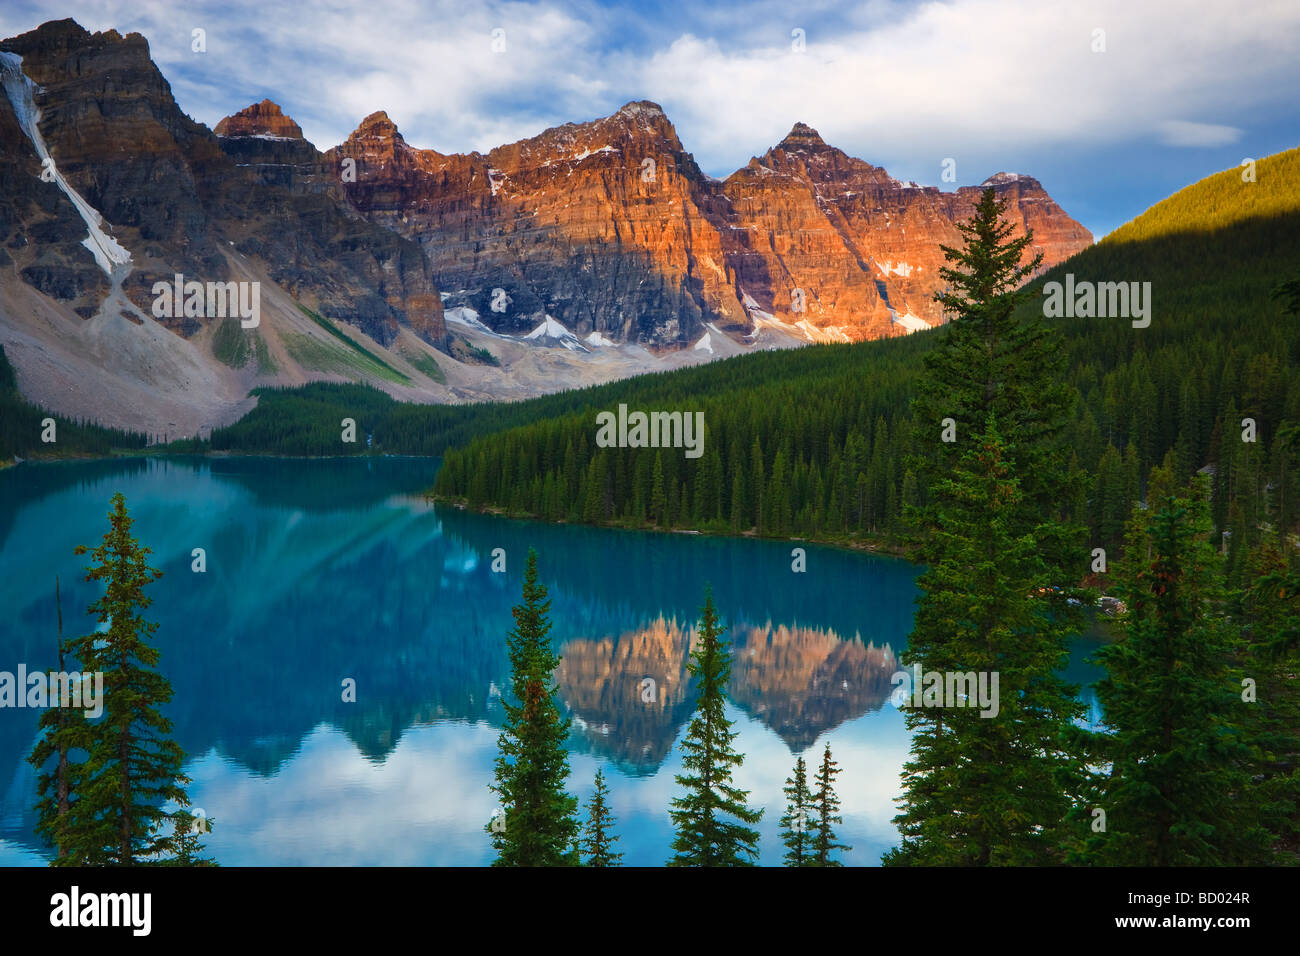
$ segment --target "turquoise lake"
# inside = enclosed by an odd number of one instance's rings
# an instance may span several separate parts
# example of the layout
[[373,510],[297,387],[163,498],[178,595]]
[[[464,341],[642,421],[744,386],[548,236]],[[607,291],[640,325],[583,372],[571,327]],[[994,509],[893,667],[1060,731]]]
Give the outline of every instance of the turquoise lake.
[[[60,580],[65,633],[94,626],[84,609],[98,596],[73,548],[100,542],[111,495],[123,491],[139,538],[165,576],[150,588],[162,669],[176,692],[166,711],[187,757],[190,798],[216,825],[206,839],[207,852],[226,865],[481,865],[493,858],[485,828],[497,806],[489,787],[508,674],[505,644],[529,546],[537,550],[542,581],[550,588],[560,695],[572,718],[570,791],[586,803],[597,768],[605,768],[625,865],[660,865],[668,858],[672,829],[668,811],[693,698],[684,668],[689,634],[709,583],[734,646],[731,715],[745,760],[735,780],[764,811],[760,863],[779,866],[783,783],[800,753],[813,763],[827,740],[844,771],[838,779],[847,865],[873,865],[898,839],[891,822],[910,736],[889,697],[913,614],[917,568],[900,560],[807,545],[807,572],[791,571],[793,543],[618,531],[506,520],[428,504],[421,495],[438,469],[435,459],[155,459],[25,465],[0,473],[0,668],[52,669],[56,650],[55,574]],[[0,707],[0,865],[41,865],[47,856],[33,834],[36,771],[24,760],[34,744],[39,710]],[[1079,639],[1069,677],[1084,684],[1096,676],[1083,660],[1095,644]],[[191,570],[193,549],[205,550],[206,572]],[[342,702],[342,683],[356,680],[356,702]],[[505,572],[491,570],[497,548],[505,550]]]

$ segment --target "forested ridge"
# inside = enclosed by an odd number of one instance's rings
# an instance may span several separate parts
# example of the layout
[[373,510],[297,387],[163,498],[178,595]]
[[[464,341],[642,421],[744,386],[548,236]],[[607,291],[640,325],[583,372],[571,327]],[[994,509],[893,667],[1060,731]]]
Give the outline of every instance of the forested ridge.
[[[914,452],[911,401],[923,355],[947,333],[944,327],[902,339],[751,356],[571,396],[586,401],[551,417],[486,435],[448,451],[434,490],[437,495],[515,514],[558,520],[800,536],[836,541],[901,539],[903,507],[923,502],[925,491],[906,465]],[[1295,525],[1300,451],[1293,438],[1300,418],[1300,328],[1294,276],[1300,275],[1300,149],[1259,161],[1254,184],[1229,171],[1188,188],[1030,284],[1035,293],[1050,281],[1151,282],[1152,322],[1137,329],[1125,318],[1054,319],[1063,332],[1071,385],[1078,392],[1068,436],[1075,464],[1088,478],[1072,508],[1096,544],[1119,544],[1130,502],[1141,499],[1151,467],[1167,464],[1178,482],[1203,468],[1214,472],[1216,527],[1236,531],[1234,544],[1249,543],[1270,520]],[[687,460],[677,448],[595,448],[596,412],[629,409],[703,411],[707,434],[702,458]],[[1269,190],[1267,202],[1234,202],[1233,190]],[[1212,231],[1187,218],[1198,208],[1212,210]],[[1256,442],[1242,441],[1244,417],[1254,419]],[[1041,310],[1040,297],[1020,308]]]

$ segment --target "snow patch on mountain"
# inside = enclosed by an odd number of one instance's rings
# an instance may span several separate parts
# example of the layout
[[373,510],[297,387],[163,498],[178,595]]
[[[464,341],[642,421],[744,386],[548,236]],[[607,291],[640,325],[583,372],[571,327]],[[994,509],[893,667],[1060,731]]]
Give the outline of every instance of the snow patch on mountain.
[[592,346],[601,347],[613,347],[617,344],[612,340],[606,337],[600,331],[596,330],[585,337],[584,341]]
[[710,354],[714,354],[714,349],[712,344],[711,333],[707,332],[695,343],[694,348],[697,351],[704,351]]
[[805,319],[794,324],[795,328],[799,329],[809,341],[822,344],[837,343],[851,343],[852,339],[847,334],[842,327],[836,326],[817,327]]
[[901,314],[891,309],[890,314],[894,323],[903,326],[909,333],[923,330],[931,328],[931,325],[923,319],[909,312]]
[[752,319],[756,322],[760,320],[781,325],[785,325],[772,314],[763,310],[756,301],[747,292],[743,292],[742,304],[749,313]]
[[446,321],[462,325],[488,334],[497,335],[487,325],[480,321],[478,312],[470,307],[463,306],[444,310],[444,317]]
[[52,174],[53,180],[71,201],[88,228],[88,235],[82,244],[91,252],[100,268],[111,278],[115,267],[129,265],[131,254],[103,229],[104,218],[71,187],[53,162],[39,129],[40,112],[34,104],[35,84],[23,73],[21,56],[5,51],[0,51],[0,78],[22,129],[32,143],[43,166],[43,177],[48,169]]
[[560,346],[573,351],[590,352],[579,339],[560,322],[547,314],[539,326],[522,338],[541,344]]
[[910,275],[915,268],[918,272],[920,267],[915,267],[905,262],[894,263],[887,259],[885,262],[876,262],[883,275],[887,276],[892,273],[901,277],[906,277]]
[[572,157],[572,161],[577,162],[596,154],[620,152],[622,150],[610,145],[606,145],[594,150],[590,149],[584,149],[583,152]]

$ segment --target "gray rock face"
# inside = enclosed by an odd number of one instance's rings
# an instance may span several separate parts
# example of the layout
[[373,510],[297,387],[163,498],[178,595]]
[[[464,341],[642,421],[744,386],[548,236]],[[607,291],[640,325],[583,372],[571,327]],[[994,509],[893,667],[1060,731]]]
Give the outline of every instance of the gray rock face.
[[[132,253],[132,272],[123,287],[136,306],[149,310],[155,281],[170,282],[176,273],[204,282],[232,280],[223,250],[233,249],[258,260],[277,283],[322,314],[353,324],[387,345],[404,324],[425,340],[441,347],[446,342],[441,306],[430,266],[414,244],[361,218],[350,206],[319,152],[299,136],[268,140],[238,123],[224,139],[182,114],[140,34],[90,33],[66,19],[3,42],[0,48],[21,55],[23,71],[39,86],[40,130],[61,173],[104,218],[114,237]],[[0,228],[34,239],[21,264],[24,279],[52,296],[75,300],[79,311],[92,311],[109,286],[90,277],[95,263],[80,243],[86,228],[57,191],[41,180],[30,142],[20,133],[8,101],[0,102],[0,162],[27,173],[0,179]],[[172,323],[173,330],[188,337],[203,325],[192,321]],[[298,127],[281,115],[276,129],[290,134]]]

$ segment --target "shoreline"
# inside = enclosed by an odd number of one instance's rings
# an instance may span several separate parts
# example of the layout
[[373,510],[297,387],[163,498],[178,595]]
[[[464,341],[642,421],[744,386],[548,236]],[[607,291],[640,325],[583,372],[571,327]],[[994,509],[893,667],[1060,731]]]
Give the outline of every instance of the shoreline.
[[[739,532],[694,528],[665,528],[654,526],[637,527],[623,522],[608,521],[599,523],[573,522],[547,519],[531,513],[511,513],[501,508],[483,508],[470,513],[518,520],[535,521],[550,525],[583,527],[666,534],[685,534],[709,537],[811,544],[843,551],[868,554],[904,560],[914,565],[920,564],[909,550],[897,545],[891,545],[878,538],[847,541],[843,538],[803,537],[789,537],[762,535],[751,529]],[[422,496],[426,502],[446,505],[470,512],[465,498],[450,497],[426,492]]]
[[377,458],[404,458],[428,460],[440,459],[441,455],[398,454],[370,452],[347,455],[296,455],[279,453],[233,451],[161,450],[143,450],[121,449],[106,454],[77,453],[73,452],[50,455],[40,455],[16,460],[12,458],[0,460],[0,470],[15,467],[19,464],[49,464],[61,462],[77,462],[108,461],[135,458],[155,458],[166,457],[189,458],[271,458],[301,460],[331,460]]

